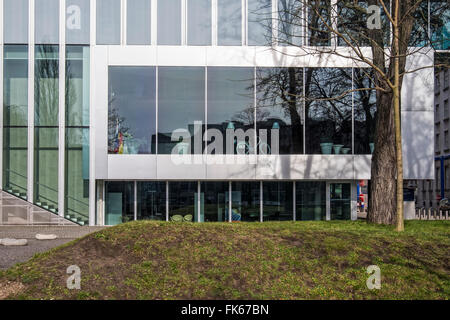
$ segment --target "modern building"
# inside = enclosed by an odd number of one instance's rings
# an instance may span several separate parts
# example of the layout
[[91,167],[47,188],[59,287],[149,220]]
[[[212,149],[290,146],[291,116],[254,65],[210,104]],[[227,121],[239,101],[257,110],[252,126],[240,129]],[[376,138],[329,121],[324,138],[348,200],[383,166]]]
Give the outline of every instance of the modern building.
[[[437,69],[435,81],[434,101],[435,109],[434,115],[435,122],[434,126],[435,136],[435,180],[422,180],[417,182],[416,206],[420,208],[437,208],[440,199],[446,198],[450,197],[450,142],[449,133],[450,127],[449,123],[450,119],[450,70],[447,68]],[[448,66],[450,59],[449,55],[445,55],[443,60]]]
[[[356,219],[356,181],[369,180],[376,111],[375,90],[359,91],[355,89],[372,85],[367,67],[339,54],[317,54],[317,48],[337,48],[341,53],[352,53],[346,45],[324,30],[315,34],[307,31],[307,25],[314,17],[304,9],[296,17],[288,12],[296,9],[297,1],[253,0],[0,0],[1,33],[0,96],[4,101],[0,118],[1,179],[2,183],[1,224],[35,223],[47,212],[55,223],[75,222],[79,224],[110,225],[137,219],[188,221],[256,221]],[[420,69],[405,76],[402,91],[402,121],[405,179],[416,180],[434,179],[434,120],[433,69],[421,67],[432,64],[434,51],[426,46],[408,58],[408,69]],[[424,1],[427,18],[435,2]],[[434,33],[429,23],[425,23],[424,34]],[[369,47],[360,47],[366,56],[372,55]],[[323,1],[336,10],[337,1]],[[299,15],[302,23],[293,23]]]

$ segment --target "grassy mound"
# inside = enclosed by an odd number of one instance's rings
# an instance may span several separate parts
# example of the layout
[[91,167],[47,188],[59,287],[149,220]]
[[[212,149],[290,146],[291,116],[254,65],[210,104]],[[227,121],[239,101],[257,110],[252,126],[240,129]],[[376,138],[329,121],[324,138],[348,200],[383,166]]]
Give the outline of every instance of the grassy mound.
[[[132,222],[100,231],[45,253],[37,255],[31,260],[0,273],[0,284],[19,285],[20,289],[13,292],[8,298],[40,299],[394,299],[450,299],[450,222],[406,222],[406,232],[399,234],[389,227],[349,221],[341,222],[228,223],[203,223]],[[378,265],[381,270],[381,290],[369,290],[366,286],[367,275],[366,268],[370,265]],[[81,268],[81,290],[70,290],[66,288],[67,268],[75,264]]]

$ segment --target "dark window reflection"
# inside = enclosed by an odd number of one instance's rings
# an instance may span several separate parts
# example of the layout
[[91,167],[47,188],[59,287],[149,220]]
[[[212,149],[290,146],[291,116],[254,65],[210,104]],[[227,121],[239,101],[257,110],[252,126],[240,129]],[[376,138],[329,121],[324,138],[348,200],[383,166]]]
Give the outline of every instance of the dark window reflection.
[[155,121],[156,107],[155,97],[156,87],[156,74],[155,67],[109,67],[109,99],[108,103],[109,107],[108,130],[108,150],[110,154],[146,154],[155,153],[154,139],[156,123]]
[[270,46],[272,41],[272,19],[271,15],[272,11],[272,5],[271,0],[248,0],[248,45]]
[[229,182],[201,182],[201,194],[200,198],[201,202],[200,221],[203,222],[208,222],[215,221],[224,222],[229,221]]
[[169,217],[170,221],[181,222],[187,222],[198,221],[197,217],[198,209],[198,203],[197,199],[198,195],[198,185],[197,181],[185,181],[181,182],[169,182]]
[[137,182],[137,220],[166,220],[166,182]]
[[330,185],[330,208],[331,214],[330,216],[331,220],[348,220],[351,218],[350,197],[350,183],[334,183]]
[[314,46],[329,46],[331,43],[331,34],[329,30],[331,23],[331,0],[309,0],[308,11],[308,23],[309,45]]
[[373,153],[376,118],[376,90],[360,90],[364,89],[374,88],[374,81],[372,69],[354,69],[354,82],[355,90],[354,97],[354,133],[355,154],[368,154]]
[[306,125],[306,154],[352,154],[352,148],[352,72],[351,68],[307,68],[305,71],[305,91],[306,101],[305,105]]
[[450,6],[448,1],[440,0],[442,1],[430,1],[430,9],[431,15],[430,19],[431,37],[431,42],[434,49],[441,50],[448,50],[450,47]]
[[[256,73],[257,99],[256,113],[257,117],[258,153],[263,154],[303,154],[303,68],[258,68]],[[267,130],[267,135],[262,134],[261,130]],[[267,143],[269,147],[265,149],[263,143]],[[278,142],[278,148],[274,144]]]
[[293,219],[293,182],[272,182],[265,181],[263,184],[263,221],[288,221]]
[[326,216],[326,182],[296,182],[296,220],[325,220]]
[[[381,24],[382,36],[378,33],[370,33],[367,24],[369,17],[367,10],[368,6],[367,1],[359,1],[348,0],[344,1],[338,1],[337,8],[337,16],[338,30],[342,35],[343,37],[337,36],[338,46],[348,46],[346,40],[353,45],[368,46],[371,44],[370,38],[375,39],[378,41],[382,41],[383,45],[387,46],[390,42],[390,22],[381,5],[379,6],[381,15]],[[389,1],[385,1],[385,5],[388,11],[389,9]]]
[[[158,72],[158,76],[159,80],[158,87],[159,94],[158,99],[158,154],[171,154],[173,149],[176,147],[179,153],[202,153],[202,149],[194,148],[194,137],[197,133],[200,147],[202,143],[202,135],[204,130],[204,126],[200,124],[196,125],[195,122],[205,123],[205,68],[201,67],[159,67]],[[178,131],[172,142],[172,135],[176,129]]]
[[106,195],[105,200],[106,204],[105,211],[105,225],[115,225],[126,222],[134,220],[134,182],[110,181],[105,182]]
[[428,0],[422,0],[415,11],[413,12],[414,22],[413,28],[411,34],[408,45],[414,47],[422,47],[427,46],[428,42]]
[[247,221],[260,221],[260,181],[255,181],[251,182],[232,182],[232,221]]
[[[254,100],[254,68],[232,67],[210,67],[208,70],[208,132],[209,148],[213,150],[208,153],[219,154],[226,154],[226,129],[241,130],[246,133],[245,137],[234,139],[233,152],[229,150],[229,153],[250,154],[255,154],[254,143],[254,119],[255,115]],[[220,143],[219,133],[221,135],[222,143]],[[215,129],[217,134],[210,130]]]
[[278,0],[278,45],[302,45],[302,28],[303,22],[302,1],[292,0]]

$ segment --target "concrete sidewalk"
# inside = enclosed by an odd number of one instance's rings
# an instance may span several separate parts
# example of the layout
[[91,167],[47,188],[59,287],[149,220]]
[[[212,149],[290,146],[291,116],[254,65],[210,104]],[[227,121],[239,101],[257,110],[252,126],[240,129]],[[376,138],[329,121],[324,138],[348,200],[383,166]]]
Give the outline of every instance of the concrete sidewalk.
[[[29,243],[25,246],[6,246],[0,245],[0,269],[7,269],[18,263],[26,261],[30,259],[37,253],[44,252],[73,240],[103,229],[106,227],[92,227],[70,226],[0,226],[0,239],[5,238],[27,239]],[[38,233],[43,234],[55,234],[59,237],[54,240],[36,240],[34,236]]]

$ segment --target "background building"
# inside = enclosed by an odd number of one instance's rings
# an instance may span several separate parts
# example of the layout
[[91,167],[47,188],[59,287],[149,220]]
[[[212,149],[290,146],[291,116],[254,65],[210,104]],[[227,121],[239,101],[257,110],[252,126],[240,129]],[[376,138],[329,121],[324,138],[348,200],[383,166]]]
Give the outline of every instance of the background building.
[[[450,124],[450,107],[449,103],[450,97],[450,72],[448,68],[440,68],[436,70],[434,103],[435,105],[435,123],[434,127],[435,133],[435,179],[418,181],[417,187],[416,206],[428,208],[438,206],[439,199],[450,197],[450,140],[449,136]],[[448,54],[441,54],[441,60],[437,59],[438,63],[445,63],[448,65],[450,60]]]
[[[4,101],[1,114],[1,176],[2,184],[1,223],[35,223],[37,214],[44,212],[82,224],[111,225],[135,219],[202,221],[243,221],[356,219],[356,181],[369,179],[376,107],[375,90],[349,93],[331,101],[327,100],[362,85],[371,87],[367,70],[347,58],[334,55],[314,55],[309,46],[346,46],[332,34],[321,30],[316,37],[296,25],[284,4],[295,5],[295,1],[243,0],[1,0],[1,96]],[[433,126],[434,122],[433,69],[429,68],[405,75],[402,93],[402,121],[405,180],[434,179]],[[226,135],[227,129],[246,130],[247,136],[236,139],[235,154],[226,154],[218,149],[207,155],[201,153],[220,134]],[[431,35],[440,39],[441,30],[433,30],[428,18],[436,1],[424,1],[425,22],[413,36]],[[432,64],[434,51],[426,48],[408,58],[408,69]],[[271,140],[261,149],[262,129],[273,130],[281,137],[278,154],[261,150],[275,150]],[[174,146],[192,154],[191,163],[175,163],[171,154]],[[201,135],[211,129],[197,147],[192,136]],[[372,49],[363,46],[362,51],[369,56]],[[425,38],[419,39],[422,46],[428,46]],[[326,4],[337,8],[336,0]]]

